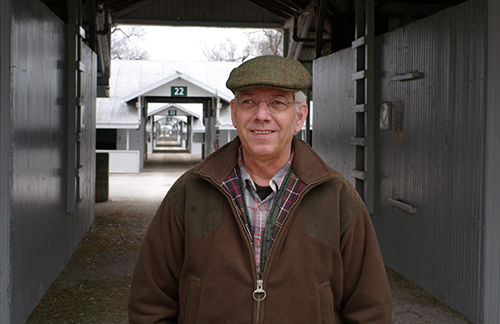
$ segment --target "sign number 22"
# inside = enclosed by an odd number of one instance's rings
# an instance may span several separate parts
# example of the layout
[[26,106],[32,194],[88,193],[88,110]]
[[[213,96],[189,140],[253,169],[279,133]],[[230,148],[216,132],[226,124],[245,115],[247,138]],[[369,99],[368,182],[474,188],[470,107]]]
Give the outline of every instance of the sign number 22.
[[183,86],[175,86],[171,87],[171,96],[187,96],[187,87]]

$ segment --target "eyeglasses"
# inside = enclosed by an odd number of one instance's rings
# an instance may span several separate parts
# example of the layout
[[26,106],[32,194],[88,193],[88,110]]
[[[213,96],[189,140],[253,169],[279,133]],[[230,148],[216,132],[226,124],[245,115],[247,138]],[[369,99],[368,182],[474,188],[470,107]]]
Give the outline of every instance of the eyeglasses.
[[234,99],[240,106],[242,110],[249,111],[253,111],[257,109],[261,102],[265,102],[268,108],[272,112],[281,112],[287,109],[290,104],[298,104],[298,102],[287,102],[280,99],[273,98],[266,101],[261,101],[254,97],[244,97],[240,99]]

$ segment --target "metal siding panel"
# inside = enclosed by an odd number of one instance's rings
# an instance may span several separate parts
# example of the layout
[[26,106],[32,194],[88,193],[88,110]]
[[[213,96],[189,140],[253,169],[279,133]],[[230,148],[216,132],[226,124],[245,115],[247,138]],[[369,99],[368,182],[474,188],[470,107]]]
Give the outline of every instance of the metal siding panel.
[[70,256],[70,251],[63,241],[68,241],[68,235],[72,232],[59,232],[69,225],[70,218],[65,214],[63,181],[61,175],[65,167],[64,151],[65,143],[64,109],[62,102],[65,76],[63,67],[64,57],[64,24],[53,17],[39,1],[17,1],[13,4],[12,27],[12,64],[13,148],[12,229],[11,249],[12,263],[12,322],[22,323],[41,298]]
[[500,207],[500,169],[497,165],[500,165],[500,32],[500,20],[500,3],[496,0],[488,0],[488,75],[487,145],[487,162],[486,171],[485,218],[483,225],[485,229],[484,273],[482,289],[484,296],[484,324],[500,323],[500,217],[499,213]]
[[[379,163],[381,170],[381,207],[379,215],[373,216],[387,264],[472,320],[478,318],[478,299],[480,268],[481,228],[484,161],[485,119],[485,61],[486,9],[483,1],[471,1],[380,37],[378,41],[381,67],[381,101],[404,100],[404,139],[400,141],[394,140],[390,131],[380,131]],[[400,199],[417,208],[419,213],[411,215],[388,205],[388,198]],[[390,76],[416,71],[424,73],[424,78],[405,82],[390,82]]]
[[[372,216],[385,262],[391,267],[476,323],[483,305],[480,293],[482,228],[484,182],[486,110],[486,62],[487,12],[485,0],[473,0],[378,37],[377,42],[377,82],[375,107],[379,110],[381,102],[386,101],[393,103],[404,99],[403,140],[395,140],[393,130],[379,130],[376,134],[376,156],[377,178],[379,182],[376,213]],[[352,78],[354,62],[349,49],[315,60],[313,69],[314,123],[313,147],[328,164],[347,176],[354,165],[353,149],[349,142],[354,133],[352,107],[353,103]],[[388,204],[388,198],[398,199],[418,209],[416,214],[410,214]],[[409,81],[390,81],[391,76],[417,71],[423,73],[423,78]]]
[[352,111],[354,103],[354,84],[351,80],[354,72],[354,51],[350,48],[315,60],[313,64],[313,83],[314,87],[313,96],[313,118],[314,132],[312,140],[312,145],[316,152],[324,159],[327,164],[338,171],[353,184],[353,180],[349,175],[354,165],[354,146],[350,145],[350,140],[354,135],[354,115]]
[[11,55],[10,51],[11,23],[11,6],[10,1],[2,1],[0,4],[0,323],[10,323],[11,315],[11,306],[9,302],[11,293],[11,256],[10,252],[11,218],[11,188],[12,178],[11,133],[12,127],[11,118],[12,114],[10,94],[11,92],[11,75],[10,71]]
[[82,76],[82,104],[84,107],[84,128],[80,137],[81,144],[81,161],[82,167],[80,171],[81,192],[82,200],[79,205],[79,209],[75,216],[73,242],[72,246],[76,248],[87,231],[93,223],[95,218],[95,193],[96,157],[95,153],[96,133],[96,114],[97,78],[97,56],[86,44],[82,44],[82,61],[85,66],[85,70]]
[[83,89],[87,126],[83,139],[82,157],[85,161],[82,170],[82,185],[86,198],[81,204],[81,211],[72,215],[66,213],[66,162],[67,80],[65,50],[66,26],[39,0],[19,0],[12,3],[12,63],[12,172],[13,176],[11,192],[11,237],[12,283],[10,287],[12,323],[23,323],[56,277],[64,267],[93,221],[95,160],[94,154],[95,136],[96,58],[86,66],[91,71],[87,83],[88,88]]

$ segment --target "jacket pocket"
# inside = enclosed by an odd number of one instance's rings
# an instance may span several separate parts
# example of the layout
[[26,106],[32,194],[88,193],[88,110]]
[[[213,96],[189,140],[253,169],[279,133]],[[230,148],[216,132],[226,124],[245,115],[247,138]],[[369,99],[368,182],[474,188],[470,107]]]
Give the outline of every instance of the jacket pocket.
[[189,282],[188,291],[188,298],[186,306],[185,323],[188,324],[196,323],[198,316],[198,311],[200,300],[202,285],[201,279],[191,277]]
[[334,317],[334,306],[333,295],[331,289],[331,285],[329,281],[319,285],[320,304],[321,314],[321,324],[335,324]]

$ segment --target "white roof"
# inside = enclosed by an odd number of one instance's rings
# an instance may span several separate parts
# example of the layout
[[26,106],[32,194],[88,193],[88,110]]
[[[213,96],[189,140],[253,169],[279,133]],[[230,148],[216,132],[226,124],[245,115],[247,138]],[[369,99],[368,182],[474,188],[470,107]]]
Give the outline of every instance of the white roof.
[[217,96],[224,99],[228,104],[232,98],[232,96],[219,92],[215,89],[177,70],[176,73],[132,93],[122,98],[124,102],[129,102],[141,96],[160,96],[171,97],[164,94],[170,94],[170,89],[173,85],[178,87],[191,85],[191,88],[186,96],[187,97],[203,97],[207,96],[212,97]]
[[230,101],[233,93],[224,86],[231,71],[241,63],[235,62],[167,62],[135,60],[131,61],[123,60],[113,60],[111,64],[110,89],[110,98],[97,98],[96,109],[96,120],[97,128],[138,128],[140,124],[140,112],[135,105],[134,98],[150,93],[159,87],[164,86],[177,79],[193,84],[200,89],[216,95],[226,101]]
[[[157,115],[167,116],[171,117],[178,116],[195,116],[193,117],[198,118],[202,117],[198,114],[180,105],[176,104],[168,104],[148,111],[148,116]],[[168,111],[175,111],[175,115],[173,115]]]

